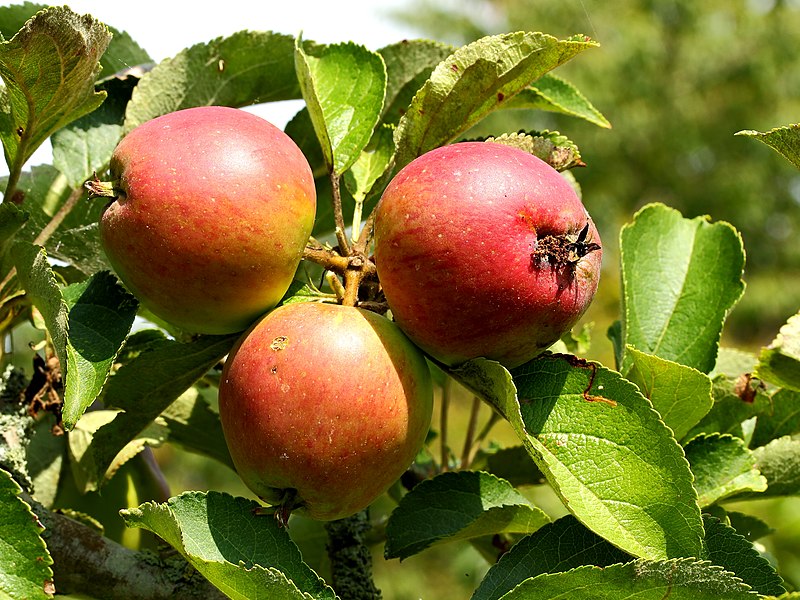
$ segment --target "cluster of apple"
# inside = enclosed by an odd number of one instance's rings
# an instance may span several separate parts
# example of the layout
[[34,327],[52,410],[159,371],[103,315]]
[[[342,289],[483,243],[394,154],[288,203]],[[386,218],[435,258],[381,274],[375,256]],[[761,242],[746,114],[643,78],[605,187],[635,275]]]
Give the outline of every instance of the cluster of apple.
[[354,306],[321,302],[296,302],[277,306],[292,281],[310,236],[317,207],[313,175],[304,154],[286,134],[258,116],[228,107],[202,107],[167,114],[135,128],[118,144],[111,161],[114,201],[106,208],[100,223],[101,240],[109,260],[122,281],[152,314],[189,332],[219,334],[245,331],[225,363],[219,390],[220,414],[227,443],[240,476],[256,495],[285,513],[294,510],[322,520],[342,518],[367,506],[401,476],[423,444],[431,420],[433,388],[425,355],[443,365],[456,365],[475,357],[488,357],[510,368],[528,361],[557,340],[583,314],[597,287],[601,255],[598,233],[571,185],[550,166],[524,151],[499,144],[478,142],[452,144],[426,153],[402,169],[388,185],[375,211],[374,264],[392,318]]

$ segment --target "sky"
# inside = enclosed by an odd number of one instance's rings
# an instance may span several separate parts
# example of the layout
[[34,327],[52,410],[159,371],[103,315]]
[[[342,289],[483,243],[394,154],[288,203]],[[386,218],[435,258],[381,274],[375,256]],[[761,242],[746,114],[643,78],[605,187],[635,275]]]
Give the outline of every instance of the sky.
[[[173,56],[186,47],[245,29],[260,31],[272,31],[294,35],[302,31],[303,39],[326,43],[353,41],[374,50],[405,38],[415,38],[419,35],[407,26],[393,22],[387,15],[390,10],[403,4],[403,0],[382,0],[378,2],[363,0],[280,0],[267,3],[250,0],[223,0],[212,3],[203,1],[139,0],[135,3],[104,0],[65,0],[54,5],[65,4],[79,14],[90,14],[116,29],[125,31],[156,61]],[[302,105],[300,100],[251,109],[281,128]],[[26,169],[33,165],[51,161],[50,146],[46,142],[26,164]],[[7,175],[8,171],[5,161],[0,161],[0,176]]]

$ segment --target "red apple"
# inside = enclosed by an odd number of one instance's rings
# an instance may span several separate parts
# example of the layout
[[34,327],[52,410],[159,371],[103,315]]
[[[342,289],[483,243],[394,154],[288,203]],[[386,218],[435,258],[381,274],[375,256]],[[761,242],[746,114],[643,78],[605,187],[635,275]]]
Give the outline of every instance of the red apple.
[[316,194],[310,166],[301,151],[287,135],[261,117],[237,109],[216,106],[186,109],[162,116],[138,126],[119,143],[112,156],[110,166],[116,198],[105,211],[100,222],[101,241],[110,262],[119,277],[153,314],[190,332],[218,334],[244,330],[282,298],[292,280],[312,228],[316,205]]
[[223,429],[232,458],[242,480],[264,501],[323,521],[342,518],[362,510],[392,485],[411,463],[423,443],[430,424],[432,405],[432,383],[424,356],[389,319],[361,309],[328,304],[300,303],[281,306],[270,313],[245,334],[225,364],[219,390],[219,408]]
[[479,356],[493,359],[510,368],[528,361],[560,338],[586,310],[596,290],[600,276],[601,252],[598,231],[571,185],[547,163],[521,150],[495,143],[467,142],[441,147],[417,158],[394,176],[376,208],[375,233],[375,259],[379,278],[394,319],[413,341],[432,356],[451,366]]

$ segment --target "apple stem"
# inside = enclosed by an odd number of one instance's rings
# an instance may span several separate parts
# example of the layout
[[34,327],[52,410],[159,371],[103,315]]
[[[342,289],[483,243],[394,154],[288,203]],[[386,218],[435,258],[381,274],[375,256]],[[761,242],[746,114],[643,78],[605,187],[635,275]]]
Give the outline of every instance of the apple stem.
[[100,197],[107,198],[115,198],[119,196],[119,190],[114,186],[113,182],[104,182],[99,179],[96,173],[94,173],[93,177],[85,182],[84,186],[89,192],[89,199]]

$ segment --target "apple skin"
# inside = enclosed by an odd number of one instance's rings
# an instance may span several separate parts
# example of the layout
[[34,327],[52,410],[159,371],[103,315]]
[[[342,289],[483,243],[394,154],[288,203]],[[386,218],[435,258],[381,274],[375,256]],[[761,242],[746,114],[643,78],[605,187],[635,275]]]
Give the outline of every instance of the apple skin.
[[314,303],[285,304],[268,314],[244,335],[224,365],[219,391],[219,408],[224,434],[234,463],[242,480],[255,494],[270,504],[280,504],[287,489],[297,490],[294,512],[320,520],[333,520],[351,515],[366,507],[391,486],[412,463],[428,432],[432,409],[432,384],[429,369],[423,356],[394,323],[377,314],[353,307]]
[[101,243],[112,266],[129,290],[155,315],[191,333],[221,334],[242,331],[279,302],[290,285],[312,229],[316,207],[316,193],[310,165],[296,144],[282,131],[257,115],[229,107],[210,106],[181,110],[147,121],[124,137],[114,151],[109,164],[118,198],[106,208],[100,222]]
[[[394,320],[416,344],[437,360],[452,366],[480,356],[492,359],[509,368],[523,364],[546,349],[572,327],[590,304],[599,282],[602,251],[598,231],[571,185],[547,163],[521,150],[495,143],[461,142],[430,151],[405,166],[388,185],[375,211],[375,260],[379,278]],[[588,223],[584,241],[598,246],[575,261],[558,264],[533,257],[542,239],[553,235],[564,243],[577,240]]]

